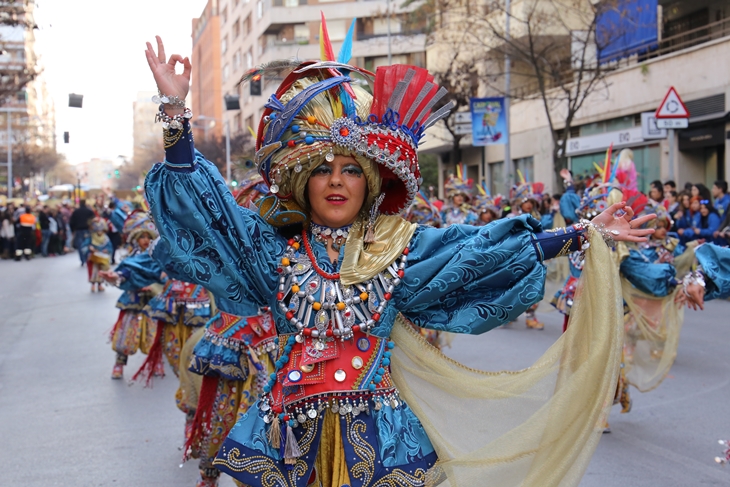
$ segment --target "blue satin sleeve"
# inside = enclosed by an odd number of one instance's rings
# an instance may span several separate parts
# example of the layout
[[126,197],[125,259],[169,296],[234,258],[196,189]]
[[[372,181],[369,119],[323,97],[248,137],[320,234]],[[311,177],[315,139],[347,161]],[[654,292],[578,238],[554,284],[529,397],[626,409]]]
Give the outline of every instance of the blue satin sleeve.
[[124,225],[124,223],[127,217],[127,212],[123,209],[118,206],[114,210],[110,216],[110,220],[113,225],[118,232],[122,232]]
[[702,270],[705,276],[706,286],[705,300],[720,299],[725,299],[730,297],[730,248],[726,247],[720,247],[709,242],[698,247],[695,251],[695,256],[702,267]]
[[676,271],[673,265],[665,263],[647,263],[638,252],[632,249],[629,256],[620,264],[620,270],[623,275],[633,286],[641,291],[652,295],[656,297],[662,297],[666,296],[672,292],[676,283],[675,279]]
[[[172,163],[166,161],[155,165],[146,178],[145,189],[151,212],[161,237],[153,255],[162,262],[166,272],[178,279],[202,285],[216,296],[234,302],[252,301],[257,306],[265,305],[268,298],[276,292],[278,281],[278,259],[286,249],[286,240],[261,218],[249,210],[239,207],[214,164],[196,152],[192,162],[183,162],[185,151]],[[178,142],[174,147],[186,145]]]
[[573,187],[571,185],[562,196],[559,203],[560,212],[568,224],[576,223],[579,219],[577,214],[577,210],[580,206],[580,198],[576,193]]
[[534,244],[534,234],[541,229],[539,222],[530,216],[523,216],[495,221],[483,227],[456,225],[443,229],[419,226],[409,246],[408,265],[401,285],[397,287],[394,296],[397,309],[418,326],[450,332],[478,334],[488,331],[517,317],[533,304],[541,299],[544,293],[545,269]]
[[119,286],[122,290],[135,290],[157,283],[162,283],[165,281],[160,277],[163,271],[162,268],[147,252],[143,252],[126,258],[117,266],[116,271],[123,279]]

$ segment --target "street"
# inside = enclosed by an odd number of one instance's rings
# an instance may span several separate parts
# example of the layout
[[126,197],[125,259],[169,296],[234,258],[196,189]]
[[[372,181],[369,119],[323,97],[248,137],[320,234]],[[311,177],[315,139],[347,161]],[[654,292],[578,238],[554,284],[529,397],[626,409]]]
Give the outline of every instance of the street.
[[[102,294],[91,294],[76,254],[53,258],[37,258],[29,262],[0,261],[0,433],[5,449],[0,485],[51,487],[130,486],[194,487],[197,474],[197,461],[180,466],[184,416],[175,406],[174,397],[177,381],[171,372],[151,388],[109,380],[114,358],[107,337],[118,313],[114,305],[120,291],[113,288]],[[730,437],[727,413],[730,402],[730,364],[728,345],[730,302],[710,302],[703,313],[687,311],[678,357],[668,379],[657,389],[644,395],[632,389],[634,404],[632,412],[621,416],[616,405],[610,419],[612,433],[604,435],[580,486],[584,487],[679,487],[730,484],[730,469],[723,469],[713,461],[722,451],[716,440]],[[544,302],[537,313],[547,326],[544,331],[527,330],[522,320],[478,337],[456,337],[446,354],[470,366],[488,370],[527,368],[560,334],[563,318]],[[142,355],[131,356],[124,378],[129,379],[143,361]],[[233,486],[229,478],[220,485]]]

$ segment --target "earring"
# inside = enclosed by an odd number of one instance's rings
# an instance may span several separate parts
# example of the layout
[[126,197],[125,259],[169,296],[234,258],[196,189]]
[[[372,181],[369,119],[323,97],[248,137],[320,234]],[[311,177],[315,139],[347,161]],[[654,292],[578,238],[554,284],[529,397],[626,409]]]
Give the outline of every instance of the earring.
[[371,207],[370,212],[369,220],[367,225],[366,232],[363,242],[367,244],[375,243],[374,229],[377,218],[379,215],[379,207],[382,203],[385,197],[385,193],[381,193],[376,199]]

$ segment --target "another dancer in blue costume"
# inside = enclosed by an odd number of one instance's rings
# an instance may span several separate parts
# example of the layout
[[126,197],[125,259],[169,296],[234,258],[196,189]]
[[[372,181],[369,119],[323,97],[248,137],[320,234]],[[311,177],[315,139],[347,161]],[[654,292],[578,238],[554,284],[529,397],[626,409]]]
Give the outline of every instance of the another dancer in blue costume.
[[467,175],[466,165],[458,164],[456,170],[456,174],[451,174],[445,184],[446,196],[448,201],[441,210],[441,218],[444,227],[455,224],[476,224],[478,220],[478,216],[470,204],[472,198],[473,182]]
[[[129,215],[123,227],[127,243],[133,246],[132,253],[120,263],[114,271],[100,271],[101,277],[124,290],[117,303],[120,313],[111,333],[112,349],[118,354],[112,373],[112,379],[121,379],[123,375],[123,368],[127,363],[127,358],[138,350],[148,354],[156,335],[156,325],[142,311],[152,297],[160,292],[164,277],[160,265],[149,255],[148,250],[151,240],[158,236],[154,224],[144,212],[138,210]],[[160,286],[155,290],[155,284]]]
[[[541,183],[530,183],[518,169],[518,176],[521,182],[515,185],[511,190],[512,208],[512,216],[528,215],[541,223],[542,229],[546,231],[551,229],[553,224],[553,217],[551,214],[541,215],[539,211],[540,202],[544,185]],[[525,318],[526,326],[531,329],[544,330],[544,324],[537,319],[536,313],[539,303],[534,303],[525,313]]]
[[[260,214],[238,207],[214,165],[194,150],[187,112],[181,108],[189,86],[191,64],[175,54],[168,62],[159,37],[157,54],[148,43],[147,59],[162,96],[161,118],[165,129],[166,160],[148,173],[145,189],[162,238],[155,250],[169,272],[205,286],[222,299],[219,304],[249,302],[272,308],[279,340],[277,367],[264,388],[266,395],[233,427],[214,465],[249,486],[423,486],[430,475],[445,475],[453,485],[476,485],[492,462],[483,461],[477,470],[442,449],[444,431],[425,426],[399,394],[390,375],[402,372],[390,364],[399,357],[390,334],[406,333],[396,321],[400,312],[418,326],[463,333],[483,333],[518,316],[542,297],[545,272],[542,260],[579,248],[591,239],[587,257],[601,259],[601,275],[607,278],[601,291],[611,318],[618,315],[615,280],[599,231],[618,240],[642,241],[652,230],[632,229],[652,217],[613,216],[624,204],[618,203],[589,223],[542,234],[539,222],[527,215],[480,227],[453,225],[443,230],[410,224],[398,216],[420,189],[417,146],[425,130],[447,114],[451,106],[433,110],[444,92],[422,68],[399,65],[379,68],[376,75],[349,65],[349,40],[336,62],[324,25],[320,36],[326,61],[301,63],[285,80],[267,104],[259,130],[256,160],[272,194],[262,201]],[[516,478],[551,471],[521,485],[556,485],[569,476],[574,485],[595,444],[595,424],[603,410],[605,392],[616,385],[612,369],[604,381],[589,373],[591,381],[603,384],[590,401],[564,402],[580,406],[568,415],[572,424],[584,426],[536,448],[524,446],[517,459],[500,464]],[[486,439],[468,422],[471,433],[457,439],[468,452]],[[620,325],[603,313],[587,326],[603,323],[603,333]],[[552,438],[556,423],[543,421],[536,438]],[[177,61],[184,65],[183,75],[174,74]],[[436,461],[439,447],[440,467],[427,474]],[[373,83],[372,96],[360,83]],[[401,351],[408,341],[405,334],[397,346]],[[585,361],[596,357],[591,351],[581,355]],[[581,387],[570,389],[578,395],[586,393]],[[561,455],[561,462],[549,461],[554,454]],[[605,375],[605,362],[595,373]],[[563,455],[564,448],[571,449],[568,461]],[[400,390],[413,390],[400,381]]]
[[581,197],[577,194],[571,172],[567,169],[563,169],[560,173],[563,178],[565,190],[560,200],[559,206],[560,212],[568,226],[580,220],[576,212],[580,206],[581,202]]
[[97,291],[104,292],[103,279],[100,273],[108,269],[112,255],[113,249],[112,243],[107,233],[109,223],[103,217],[96,217],[91,221],[90,226],[91,233],[89,237],[81,243],[80,251],[82,258],[86,260],[88,269],[88,277],[91,284],[91,292]]

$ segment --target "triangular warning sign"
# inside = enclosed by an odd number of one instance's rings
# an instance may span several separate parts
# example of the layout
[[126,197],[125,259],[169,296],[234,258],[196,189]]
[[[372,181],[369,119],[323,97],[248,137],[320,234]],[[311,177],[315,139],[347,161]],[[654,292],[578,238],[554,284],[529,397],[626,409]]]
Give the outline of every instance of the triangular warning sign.
[[678,118],[689,118],[690,115],[688,110],[676,91],[674,87],[670,87],[662,102],[656,111],[655,118],[659,119]]

